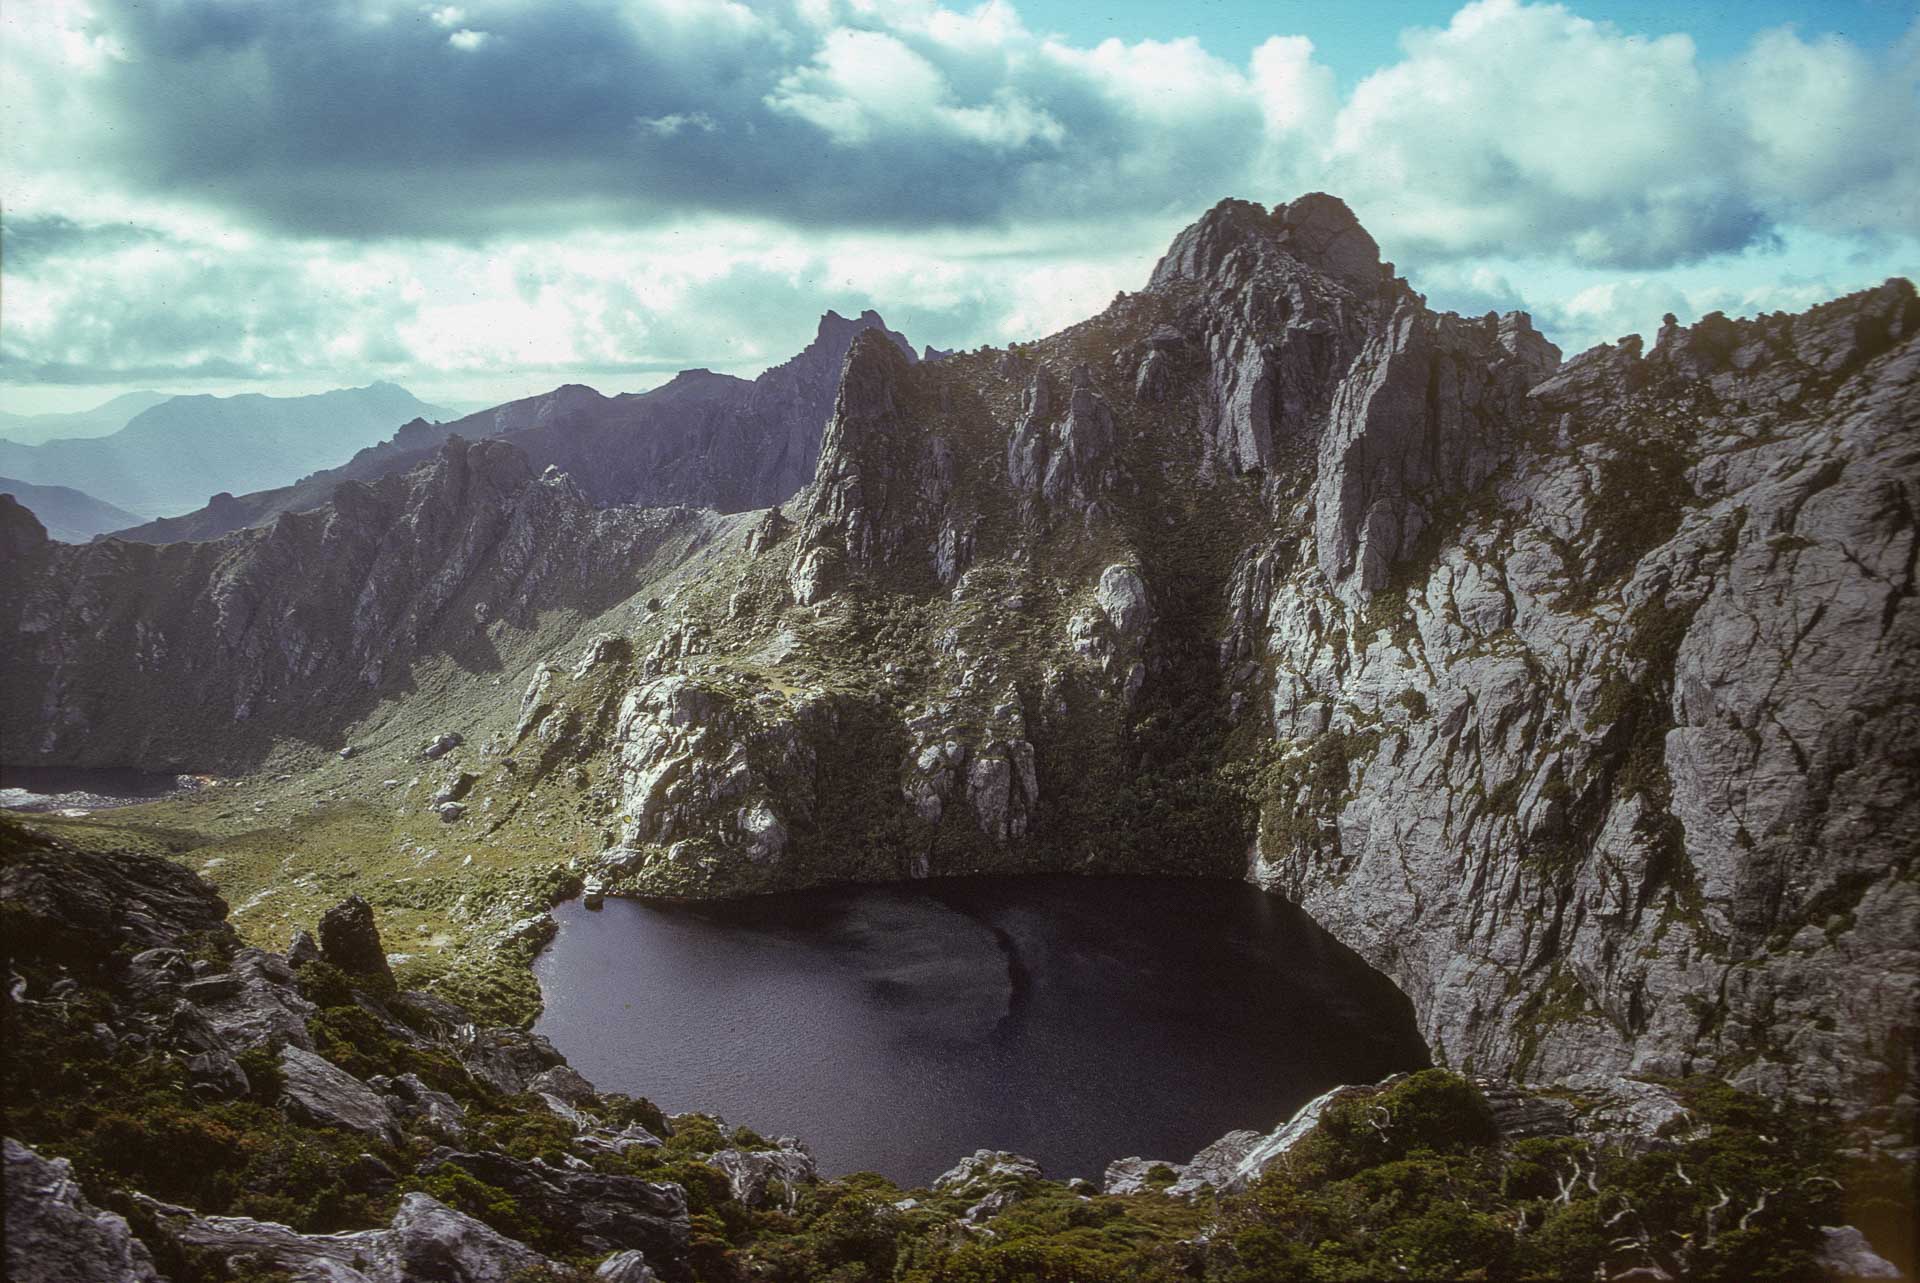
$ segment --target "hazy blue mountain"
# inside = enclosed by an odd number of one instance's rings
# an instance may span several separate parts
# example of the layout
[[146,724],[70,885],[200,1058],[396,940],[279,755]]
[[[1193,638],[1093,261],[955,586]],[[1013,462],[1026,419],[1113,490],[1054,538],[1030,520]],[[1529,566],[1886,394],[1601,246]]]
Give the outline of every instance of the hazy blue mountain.
[[125,393],[87,410],[55,413],[25,414],[0,412],[0,438],[19,444],[39,444],[50,440],[99,437],[119,431],[136,415],[172,398],[170,394],[147,390]]
[[53,440],[34,446],[0,440],[0,473],[39,485],[69,486],[145,517],[164,516],[197,508],[216,492],[253,490],[283,485],[384,438],[405,421],[444,413],[393,384],[384,383],[287,399],[262,395],[172,397],[135,415],[122,429],[104,437]]
[[121,528],[138,519],[127,511],[69,487],[35,485],[0,476],[0,493],[8,493],[38,518],[55,541],[85,544],[97,535]]

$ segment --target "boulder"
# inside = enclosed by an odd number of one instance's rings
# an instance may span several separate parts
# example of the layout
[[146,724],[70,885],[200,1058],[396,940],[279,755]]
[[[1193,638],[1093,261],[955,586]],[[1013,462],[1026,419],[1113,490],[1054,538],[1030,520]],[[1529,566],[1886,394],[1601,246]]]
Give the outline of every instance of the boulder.
[[376,978],[391,987],[393,978],[371,906],[359,895],[353,895],[325,912],[319,923],[320,954],[323,960],[350,975]]
[[600,1263],[596,1269],[593,1277],[603,1283],[657,1283],[657,1275],[649,1268],[644,1253],[636,1250],[624,1250],[613,1254]]
[[454,1047],[456,1055],[468,1072],[504,1094],[515,1095],[528,1091],[532,1082],[545,1071],[564,1064],[564,1059],[546,1038],[522,1030],[506,1027],[479,1029],[470,1026],[456,1032]]
[[1035,1160],[1009,1152],[981,1149],[961,1160],[935,1180],[932,1187],[935,1191],[963,1195],[1027,1181],[1044,1179],[1042,1169]]
[[95,1208],[80,1191],[67,1159],[46,1159],[12,1138],[4,1139],[5,1180],[5,1277],[15,1283],[161,1283],[148,1250],[133,1234],[124,1217]]
[[1137,643],[1149,625],[1153,614],[1145,583],[1133,567],[1125,565],[1111,565],[1103,571],[1096,590],[1096,601],[1121,638],[1130,643]]
[[406,1194],[380,1247],[377,1280],[434,1280],[438,1283],[510,1283],[538,1270],[558,1271],[556,1266],[536,1251],[421,1193]]
[[305,930],[295,930],[285,955],[290,965],[298,967],[322,960],[322,955],[318,944],[312,934]]
[[776,1204],[789,1209],[796,1203],[800,1186],[818,1180],[814,1157],[794,1143],[771,1150],[722,1150],[711,1155],[704,1161],[726,1174],[733,1197],[745,1205],[756,1209]]
[[684,1256],[688,1245],[689,1223],[685,1192],[679,1185],[645,1181],[640,1178],[558,1168],[538,1160],[522,1161],[496,1152],[466,1153],[440,1150],[420,1167],[423,1175],[452,1166],[508,1193],[523,1213],[590,1252],[637,1248],[655,1259],[676,1260]]
[[399,1138],[391,1106],[371,1087],[311,1051],[291,1046],[281,1049],[280,1064],[283,1076],[283,1102],[286,1107],[317,1125],[356,1131],[391,1142]]
[[422,756],[427,760],[438,760],[463,744],[463,738],[459,733],[447,732],[437,736],[422,749]]
[[465,1110],[449,1095],[429,1087],[417,1074],[409,1073],[395,1078],[377,1078],[368,1080],[368,1085],[388,1099],[392,1111],[400,1118],[419,1121],[449,1140],[457,1142],[465,1136]]
[[562,1064],[541,1072],[528,1082],[527,1090],[537,1094],[554,1096],[570,1105],[576,1106],[590,1102],[597,1095],[593,1084],[568,1065]]
[[[389,1228],[305,1236],[283,1225],[240,1217],[202,1217],[187,1210],[140,1197],[141,1205],[162,1220],[184,1246],[260,1269],[283,1271],[299,1283],[504,1283],[549,1271],[558,1273],[558,1266],[539,1253],[421,1192],[405,1194]],[[105,1279],[116,1276],[103,1274],[86,1277]]]
[[1819,1263],[1828,1277],[1839,1280],[1880,1279],[1894,1280],[1902,1277],[1900,1270],[1891,1262],[1874,1252],[1865,1235],[1859,1229],[1850,1226],[1822,1227],[1824,1238],[1818,1257]]
[[260,1046],[290,1046],[310,1050],[314,1046],[305,1021],[318,1009],[299,994],[294,971],[281,956],[250,948],[235,952],[232,971],[223,976],[210,978],[221,982],[198,990],[200,999],[188,1001],[218,1037],[222,1046],[232,1054]]
[[1155,1182],[1151,1175],[1155,1168],[1164,1168],[1178,1176],[1180,1164],[1134,1156],[1112,1160],[1104,1170],[1100,1191],[1108,1195],[1125,1195],[1146,1192],[1157,1185],[1165,1186],[1166,1181]]

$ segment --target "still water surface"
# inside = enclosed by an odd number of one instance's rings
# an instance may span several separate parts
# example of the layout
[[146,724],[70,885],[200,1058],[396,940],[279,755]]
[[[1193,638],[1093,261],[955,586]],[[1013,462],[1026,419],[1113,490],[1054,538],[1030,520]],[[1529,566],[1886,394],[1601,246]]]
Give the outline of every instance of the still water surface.
[[610,899],[597,913],[574,901],[555,910],[560,934],[534,967],[547,1003],[537,1027],[599,1088],[649,1097],[669,1112],[703,1109],[762,1132],[800,1135],[829,1175],[873,1169],[908,1187],[925,1183],[974,1148],[1008,1149],[1035,1157],[1053,1178],[1098,1177],[1109,1158],[1136,1154],[1179,1162],[1232,1128],[1269,1129],[1325,1088],[1427,1064],[1406,998],[1292,906],[1244,884],[1193,880],[1048,876],[957,879],[879,887],[839,888],[721,904],[668,905]]

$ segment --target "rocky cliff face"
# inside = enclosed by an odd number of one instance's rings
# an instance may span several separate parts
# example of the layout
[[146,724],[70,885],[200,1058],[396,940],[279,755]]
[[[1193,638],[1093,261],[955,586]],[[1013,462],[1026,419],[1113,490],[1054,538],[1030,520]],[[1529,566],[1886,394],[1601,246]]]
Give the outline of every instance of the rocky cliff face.
[[110,541],[79,547],[55,544],[17,518],[7,526],[13,552],[4,569],[5,728],[0,751],[9,762],[145,763],[201,768],[254,762],[280,736],[326,745],[381,702],[413,691],[415,668],[433,659],[473,673],[496,673],[513,660],[499,649],[527,642],[553,611],[589,615],[629,596],[660,560],[670,562],[710,535],[716,518],[684,509],[598,511],[558,470],[536,477],[524,453],[502,442],[450,439],[427,464],[408,474],[340,485],[327,507],[213,541],[156,546]]
[[[388,638],[433,647],[437,621],[572,600],[578,632],[603,631],[576,663],[538,663],[529,640],[500,665],[526,692],[500,705],[496,748],[591,776],[589,876],[608,888],[712,896],[829,880],[1043,869],[1176,870],[1248,877],[1295,899],[1409,992],[1437,1058],[1457,1067],[1547,1081],[1581,1070],[1716,1073],[1772,1092],[1838,1099],[1892,1133],[1910,1132],[1919,894],[1910,835],[1920,820],[1915,491],[1920,482],[1920,302],[1901,280],[1794,316],[1707,320],[1562,360],[1522,314],[1466,318],[1429,311],[1338,200],[1316,194],[1274,209],[1227,201],[1179,237],[1144,291],[1041,343],[920,362],[873,332],[851,340],[813,482],[783,510],[704,527],[711,544],[666,594],[642,573],[609,588],[640,523],[699,520],[597,512],[562,479],[535,481],[508,451],[468,467],[478,506],[434,502],[456,464],[414,475],[380,518],[352,523],[358,499],[228,545],[151,551],[137,573],[194,574],[190,610],[205,668],[159,651],[124,548],[24,555],[13,631],[35,754],[127,756],[96,691],[138,675],[247,706],[368,673]],[[310,600],[352,601],[364,626],[312,647],[295,606],[261,586],[278,541],[319,540],[330,523],[362,553]]]
[[[1524,317],[1437,315],[1395,277],[1339,202],[1312,196],[1273,212],[1229,201],[1181,236],[1145,292],[1034,348],[911,367],[884,343],[854,344],[815,484],[798,500],[795,536],[742,567],[743,593],[773,604],[728,624],[736,654],[812,664],[895,710],[871,745],[899,789],[868,816],[917,873],[1046,867],[1222,867],[1216,844],[1245,816],[1243,874],[1296,900],[1405,987],[1445,1063],[1545,1080],[1581,1069],[1718,1073],[1763,1089],[1868,1103],[1905,1128],[1920,893],[1912,862],[1916,607],[1912,596],[1920,308],[1905,281],[1792,316],[1668,326],[1649,353],[1630,340],[1565,363]],[[786,845],[710,866],[698,890],[781,882],[819,876],[811,829],[820,793],[770,786],[762,824]],[[736,824],[737,785],[691,791],[655,839],[668,845]],[[613,867],[640,888],[695,890],[630,839]],[[763,669],[761,694],[734,697],[780,722],[793,701]],[[842,870],[873,876],[885,865],[843,841]],[[755,741],[722,734],[687,761]],[[773,779],[746,754],[735,781]],[[799,753],[824,747],[785,721]]]

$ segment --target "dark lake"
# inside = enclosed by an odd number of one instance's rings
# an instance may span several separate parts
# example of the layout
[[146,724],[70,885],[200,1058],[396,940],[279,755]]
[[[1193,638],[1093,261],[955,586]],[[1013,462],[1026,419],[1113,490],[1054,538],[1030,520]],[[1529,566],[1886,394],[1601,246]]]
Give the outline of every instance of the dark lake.
[[0,808],[38,812],[73,808],[95,810],[153,800],[199,786],[198,777],[113,768],[21,767],[0,764]]
[[963,879],[825,890],[718,904],[664,905],[612,899],[597,913],[575,901],[555,909],[560,934],[534,967],[547,1003],[537,1027],[599,1088],[647,1096],[669,1112],[705,1110],[768,1135],[793,1134],[807,1142],[827,1175],[872,1169],[908,1187],[924,1184],[975,1148],[1009,1149],[1036,1158],[1051,1178],[1098,1177],[1109,1159],[1133,1154],[1181,1162],[1230,1129],[1270,1129],[1324,1089],[1427,1064],[1407,999],[1294,907],[1245,884],[1196,880],[1044,876]]

